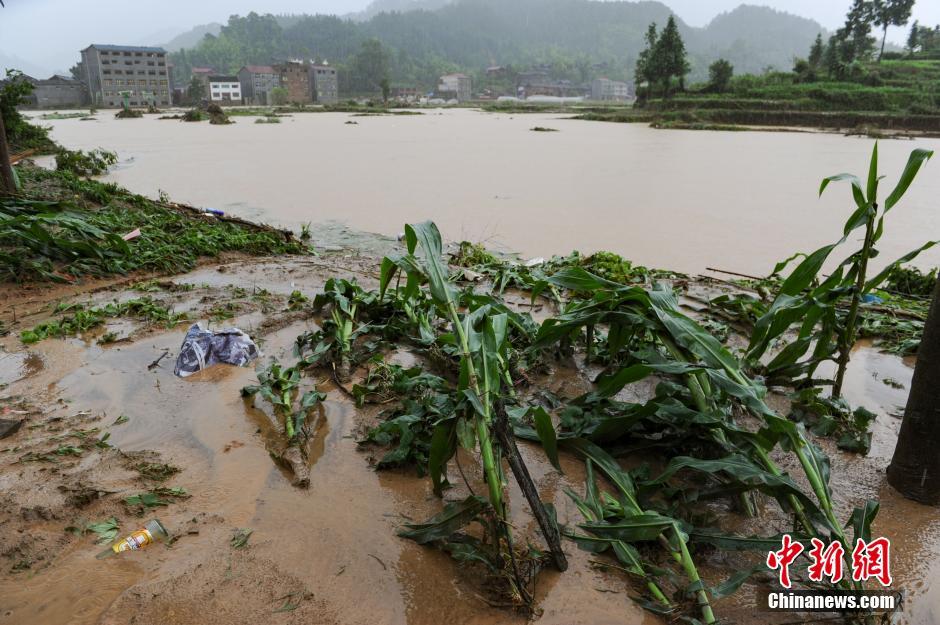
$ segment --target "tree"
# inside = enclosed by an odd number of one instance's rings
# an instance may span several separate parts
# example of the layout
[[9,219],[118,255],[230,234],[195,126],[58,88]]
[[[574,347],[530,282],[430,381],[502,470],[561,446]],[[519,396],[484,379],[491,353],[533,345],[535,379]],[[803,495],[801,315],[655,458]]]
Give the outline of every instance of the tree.
[[732,64],[728,61],[724,59],[718,59],[709,66],[709,86],[711,90],[720,93],[728,90],[734,70]]
[[919,35],[920,28],[917,20],[915,20],[911,27],[907,41],[907,48],[910,54],[913,55],[920,44]]
[[199,104],[206,96],[205,85],[195,76],[193,76],[187,88],[187,98],[191,104]]
[[810,66],[814,69],[819,69],[823,61],[825,51],[825,47],[822,38],[822,34],[818,33],[816,38],[812,46],[807,59]]
[[652,88],[660,69],[655,65],[658,61],[654,54],[657,47],[658,36],[656,23],[652,22],[648,27],[645,37],[646,46],[640,53],[636,62],[635,71],[635,80],[638,85],[645,82],[647,85],[645,96],[648,99],[652,94]]
[[827,71],[827,75],[831,78],[837,75],[840,69],[840,63],[839,46],[841,42],[836,35],[831,35],[825,48],[824,57],[824,64]]
[[664,94],[668,96],[672,79],[674,77],[678,78],[680,91],[684,91],[684,78],[690,69],[686,56],[685,45],[678,30],[675,18],[672,14],[657,42],[653,55],[653,64],[658,70],[659,77],[664,83]]
[[874,39],[870,36],[872,24],[874,20],[874,4],[872,0],[855,0],[849,11],[844,29],[846,35],[845,39],[850,45],[845,48],[846,55],[845,62],[850,63],[856,61],[869,59],[874,47]]
[[387,79],[389,72],[389,54],[378,39],[370,39],[362,42],[359,50],[353,58],[349,68],[351,75],[350,79],[354,89],[360,91],[372,92],[379,90],[383,79]]
[[915,0],[873,0],[872,9],[872,16],[874,24],[882,27],[883,33],[880,51],[878,61],[880,62],[884,52],[887,30],[890,25],[901,26],[906,24],[910,18],[912,10]]
[[382,93],[383,101],[384,106],[387,107],[390,93],[390,84],[387,76],[380,81],[380,88]]
[[70,67],[69,72],[73,79],[82,83],[85,83],[86,79],[84,68],[84,65],[81,61]]
[[940,454],[936,451],[940,443],[940,384],[936,384],[940,376],[940,279],[933,289],[932,301],[925,325],[909,394],[894,454],[887,472],[887,481],[905,497],[929,505],[940,503]]
[[289,94],[287,89],[283,87],[279,86],[271,89],[271,96],[272,104],[280,106],[287,104]]

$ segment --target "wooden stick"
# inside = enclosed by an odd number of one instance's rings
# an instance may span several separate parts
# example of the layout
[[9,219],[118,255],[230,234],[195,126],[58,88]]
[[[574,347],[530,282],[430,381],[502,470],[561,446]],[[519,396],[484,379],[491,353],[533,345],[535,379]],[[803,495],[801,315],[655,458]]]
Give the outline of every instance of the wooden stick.
[[0,116],[0,191],[4,192],[11,195],[16,192],[16,188],[6,136],[5,126],[3,122],[2,116]]
[[732,275],[744,278],[755,280],[763,280],[767,277],[760,277],[742,273],[709,267],[706,267],[706,270],[724,274],[728,275]]
[[522,459],[510,428],[506,412],[501,402],[496,402],[495,433],[503,454],[506,458],[516,480],[528,503],[537,521],[548,546],[557,569],[563,572],[569,567],[561,545],[561,540],[555,524],[549,516],[540,498],[536,487]]

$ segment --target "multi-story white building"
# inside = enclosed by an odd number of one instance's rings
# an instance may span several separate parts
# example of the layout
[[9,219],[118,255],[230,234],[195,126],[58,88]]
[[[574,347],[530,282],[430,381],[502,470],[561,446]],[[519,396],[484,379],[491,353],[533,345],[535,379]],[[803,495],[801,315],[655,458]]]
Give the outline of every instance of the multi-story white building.
[[599,78],[592,81],[591,94],[591,100],[624,101],[630,100],[632,96],[630,86],[624,82],[610,80],[606,78]]
[[220,105],[233,104],[242,104],[242,98],[241,85],[237,76],[231,75],[215,75],[208,78],[209,88],[209,100]]

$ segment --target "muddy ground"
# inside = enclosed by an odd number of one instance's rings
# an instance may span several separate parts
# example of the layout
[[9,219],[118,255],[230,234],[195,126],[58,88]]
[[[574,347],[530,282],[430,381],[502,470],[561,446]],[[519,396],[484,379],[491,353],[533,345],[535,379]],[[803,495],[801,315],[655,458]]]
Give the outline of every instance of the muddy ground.
[[[119,318],[81,338],[50,339],[24,347],[17,334],[49,316],[51,302],[104,302],[142,296],[133,286],[143,277],[66,286],[8,287],[0,296],[0,318],[10,333],[0,340],[1,416],[25,420],[18,432],[0,441],[0,624],[205,624],[258,623],[352,624],[521,623],[526,618],[487,603],[477,578],[437,551],[395,537],[400,524],[435,514],[441,506],[428,482],[410,470],[377,472],[371,467],[380,451],[359,449],[357,439],[376,419],[375,408],[358,410],[324,373],[315,381],[329,395],[311,445],[310,487],[299,490],[268,455],[275,443],[263,402],[241,399],[239,389],[256,381],[254,369],[218,365],[185,379],[173,376],[173,364],[188,325],[200,320],[214,329],[235,324],[250,334],[268,356],[288,361],[295,336],[317,326],[308,312],[288,310],[287,298],[294,289],[312,297],[329,277],[354,277],[367,287],[375,287],[381,243],[366,254],[338,250],[318,257],[262,260],[231,257],[157,284],[148,294],[190,318],[170,329]],[[866,458],[827,449],[833,458],[833,485],[843,512],[867,497],[880,498],[882,507],[874,531],[893,540],[892,573],[908,597],[902,622],[925,624],[940,621],[940,585],[931,582],[940,572],[940,512],[900,499],[885,483],[884,470],[890,458],[913,364],[861,345],[854,357],[847,388],[848,400],[877,412],[872,450]],[[545,571],[537,584],[539,624],[661,623],[631,600],[632,586],[622,573],[593,565],[597,559],[565,541],[569,572]],[[96,534],[80,532],[89,523],[115,517],[124,535],[156,515],[173,535],[172,543],[97,561]],[[544,499],[555,503],[562,524],[581,519],[561,489],[583,490],[583,467],[574,457],[562,457],[563,475],[552,469],[540,449],[521,444],[523,454]],[[767,587],[757,578],[732,598],[716,602],[716,612],[732,623],[767,622],[766,614],[754,611]],[[188,498],[167,497],[169,505],[145,511],[125,504],[123,498],[158,487],[185,487]],[[517,531],[535,537],[535,527],[519,492],[510,484],[512,519]],[[703,571],[715,584],[744,561],[705,553]],[[583,375],[561,368],[545,384],[569,396],[584,388]],[[461,456],[470,486],[485,491],[473,457]],[[232,547],[232,536],[240,527],[254,530],[244,548]],[[753,525],[761,533],[784,521],[769,513]],[[468,494],[459,484],[445,498],[454,501]],[[115,332],[116,342],[98,344],[104,332]]]

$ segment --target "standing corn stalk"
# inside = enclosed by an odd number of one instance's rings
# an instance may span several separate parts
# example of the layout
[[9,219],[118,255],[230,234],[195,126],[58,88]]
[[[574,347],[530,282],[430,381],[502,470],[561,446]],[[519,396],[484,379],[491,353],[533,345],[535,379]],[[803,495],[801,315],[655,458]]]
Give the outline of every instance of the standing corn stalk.
[[[457,294],[449,279],[449,272],[442,260],[442,243],[440,234],[434,222],[405,225],[407,255],[384,258],[381,269],[380,292],[383,297],[395,275],[406,274],[406,285],[402,287],[405,298],[413,297],[426,279],[432,300],[450,324],[454,333],[450,338],[460,357],[459,390],[471,408],[472,430],[479,448],[490,503],[498,520],[511,556],[512,544],[507,522],[507,512],[504,498],[503,475],[494,434],[497,428],[497,407],[504,384],[511,391],[512,381],[507,368],[508,315],[484,304],[460,314]],[[537,496],[537,492],[513,444],[506,444],[508,429],[504,424],[504,452],[513,456],[511,466],[533,510],[552,553],[557,569],[566,570],[567,563],[555,528]],[[451,437],[439,426],[435,433],[430,456],[429,467],[435,490],[439,494],[445,464],[454,451],[447,442]],[[420,245],[424,262],[418,261],[414,254]]]

